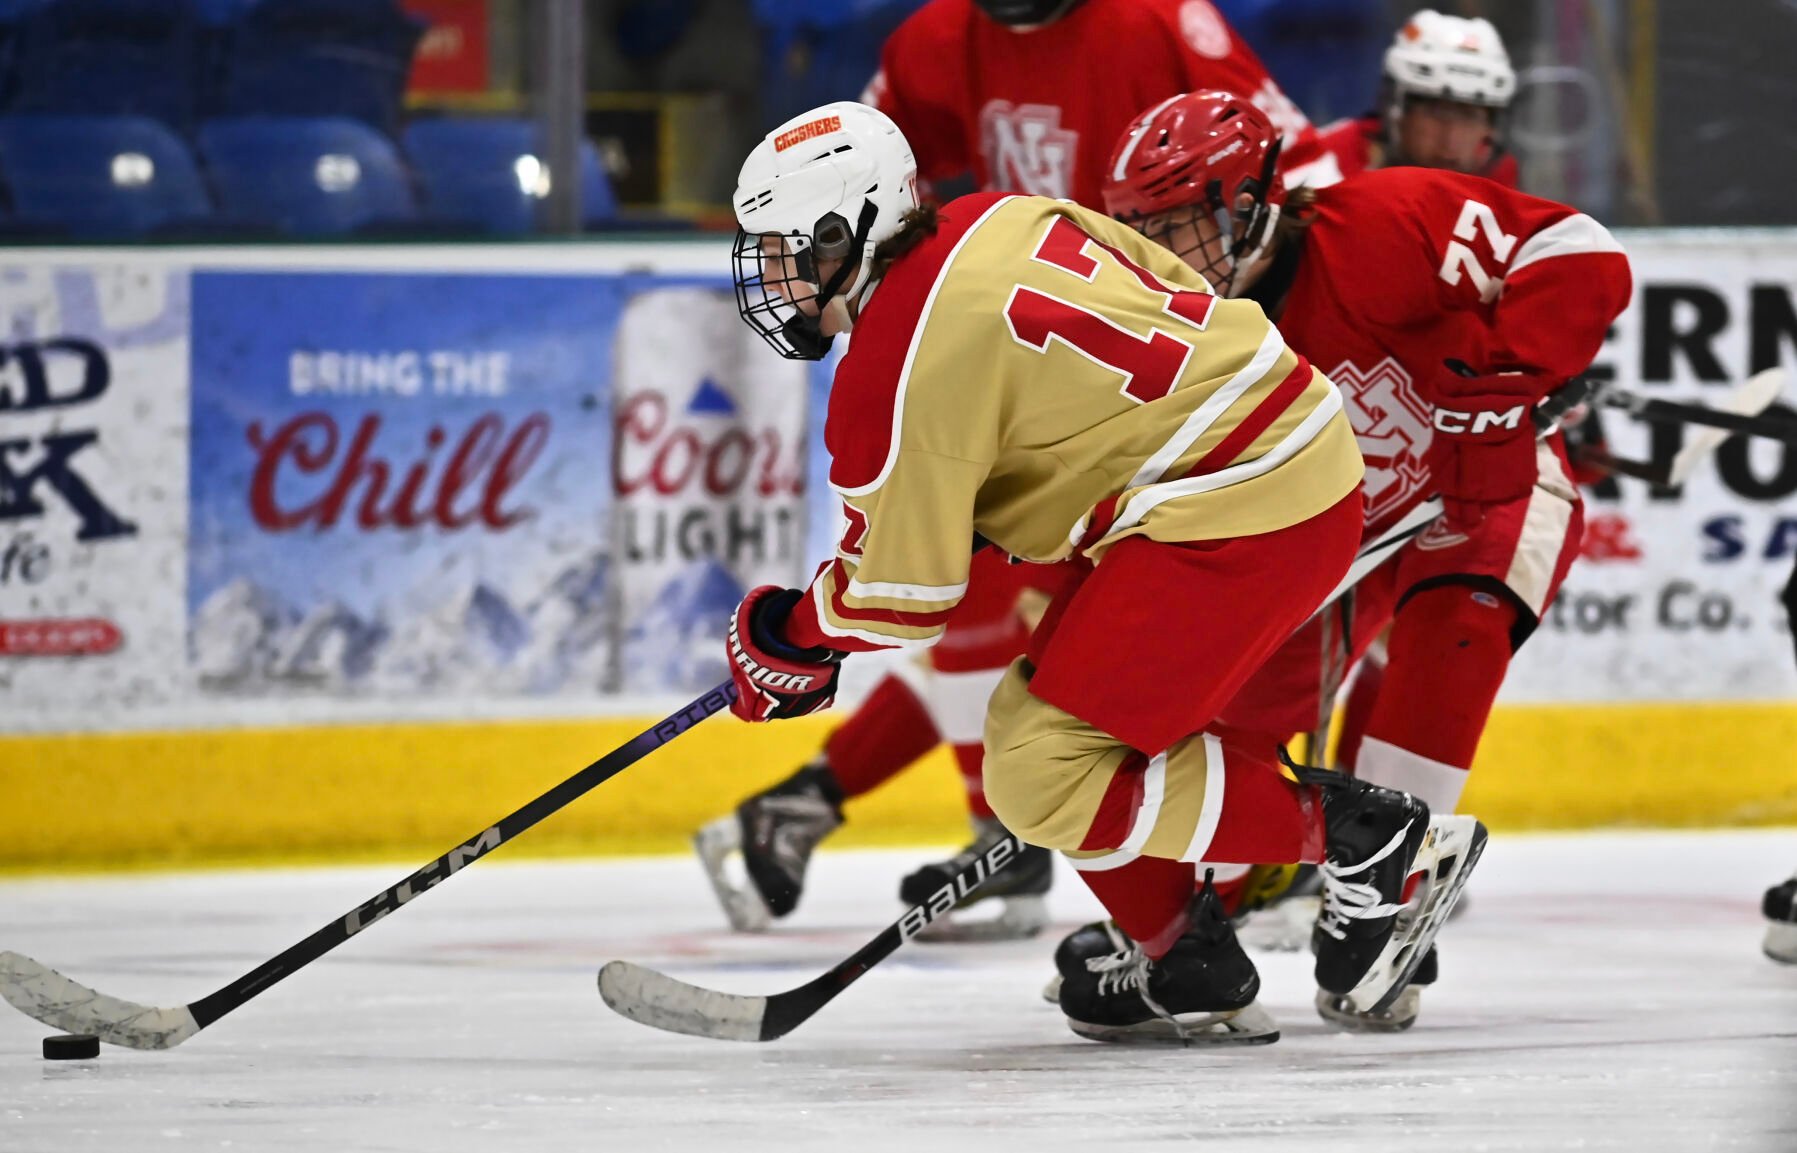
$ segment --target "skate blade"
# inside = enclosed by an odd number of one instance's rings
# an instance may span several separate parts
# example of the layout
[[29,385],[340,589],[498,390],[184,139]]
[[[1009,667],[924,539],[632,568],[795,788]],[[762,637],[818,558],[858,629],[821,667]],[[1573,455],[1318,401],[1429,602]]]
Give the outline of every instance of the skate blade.
[[1042,991],[1042,998],[1050,1004],[1058,1007],[1060,1002],[1060,993],[1064,978],[1058,973],[1047,982]]
[[1773,922],[1768,925],[1763,944],[1763,951],[1769,958],[1782,964],[1797,965],[1797,923],[1785,923]]
[[771,917],[765,904],[745,880],[740,886],[731,877],[728,866],[729,858],[741,850],[741,830],[735,816],[727,816],[703,826],[693,835],[692,843],[717,899],[733,929],[742,932],[764,932],[770,927]]
[[1341,999],[1349,1011],[1359,1014],[1380,1013],[1389,1009],[1405,989],[1419,964],[1439,933],[1483,851],[1488,838],[1486,828],[1472,816],[1433,817],[1423,842],[1412,861],[1411,873],[1423,873],[1417,898],[1421,905],[1406,929],[1402,918],[1382,952],[1361,982]]
[[1312,895],[1286,898],[1276,905],[1250,914],[1237,933],[1239,940],[1245,948],[1274,952],[1296,952],[1309,948],[1311,935],[1320,912],[1321,899]]
[[[1049,922],[1045,899],[1040,895],[1019,895],[977,900],[965,909],[956,909],[928,923],[913,939],[922,943],[957,943],[1007,941],[1031,938],[1039,934]],[[978,919],[967,918],[968,911],[990,904],[991,900],[1002,901],[1003,906],[997,916]]]
[[1067,1018],[1071,1032],[1086,1038],[1107,1043],[1180,1046],[1269,1044],[1278,1040],[1280,1035],[1276,1021],[1255,1002],[1241,1009],[1219,1013],[1192,1013],[1176,1015],[1178,1025],[1158,1017],[1127,1026],[1110,1026],[1091,1024]]
[[1373,1033],[1395,1033],[1409,1029],[1415,1022],[1420,1010],[1420,988],[1413,984],[1404,988],[1388,1008],[1382,1011],[1361,1013],[1353,1011],[1345,998],[1319,989],[1315,999],[1316,1010],[1324,1020],[1346,1031]]

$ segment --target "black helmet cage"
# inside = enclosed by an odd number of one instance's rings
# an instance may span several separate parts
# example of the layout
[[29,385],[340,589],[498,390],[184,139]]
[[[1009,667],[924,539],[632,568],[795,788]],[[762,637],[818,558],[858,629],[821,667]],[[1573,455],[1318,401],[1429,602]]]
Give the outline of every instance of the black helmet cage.
[[[733,256],[735,286],[740,316],[778,353],[788,359],[821,360],[827,355],[833,340],[821,332],[821,313],[859,266],[855,257],[862,249],[878,211],[871,201],[865,202],[857,225],[853,230],[841,214],[831,212],[817,221],[809,237],[801,233],[748,233],[739,229]],[[787,259],[779,263],[784,275],[770,281],[765,241],[777,238]],[[828,281],[820,286],[817,272],[819,260],[841,262]],[[801,305],[816,305],[808,314]]]
[[[1228,297],[1239,267],[1237,255],[1240,250],[1252,251],[1263,244],[1262,232],[1270,224],[1270,190],[1275,187],[1277,162],[1282,142],[1276,137],[1267,153],[1260,176],[1243,180],[1232,195],[1226,198],[1220,180],[1214,179],[1206,183],[1202,200],[1164,212],[1152,218],[1124,221],[1184,260],[1186,255],[1203,245],[1195,226],[1192,232],[1193,242],[1180,248],[1170,240],[1179,228],[1195,224],[1201,215],[1208,214],[1216,224],[1221,244],[1221,254],[1210,260],[1199,270],[1217,295]],[[1235,209],[1231,202],[1243,191],[1250,195],[1254,202],[1245,209]]]

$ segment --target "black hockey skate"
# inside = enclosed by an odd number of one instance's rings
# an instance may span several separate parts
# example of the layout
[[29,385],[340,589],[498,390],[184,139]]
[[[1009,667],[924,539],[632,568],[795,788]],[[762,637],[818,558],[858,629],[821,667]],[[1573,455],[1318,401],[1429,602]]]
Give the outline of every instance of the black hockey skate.
[[1345,997],[1318,990],[1315,999],[1316,1010],[1323,1019],[1344,1030],[1358,1032],[1398,1032],[1411,1028],[1420,1013],[1421,989],[1436,982],[1439,974],[1437,950],[1433,944],[1423,955],[1409,981],[1387,1008],[1377,1011],[1356,1012],[1349,1008]]
[[[1045,896],[1053,882],[1053,855],[1050,850],[1025,844],[1022,853],[989,878],[945,915],[935,919],[915,937],[918,941],[934,942],[1020,939],[1034,936],[1048,924]],[[974,819],[974,840],[953,858],[923,866],[900,881],[899,898],[906,905],[925,904],[971,862],[1009,834],[997,820]],[[976,904],[993,899],[1003,901],[998,916],[978,920],[961,915]]]
[[[693,837],[695,849],[732,927],[740,931],[765,931],[772,918],[784,917],[795,908],[801,895],[807,864],[819,843],[842,824],[843,792],[826,765],[816,761],[775,786],[744,801],[733,814],[702,827]],[[726,864],[732,852],[740,853],[747,884],[734,880]]]
[[1190,926],[1164,958],[1152,962],[1133,944],[1116,952],[1085,959],[1083,966],[1063,976],[1059,1000],[1072,1032],[1088,1038],[1108,1042],[1201,1044],[1268,1043],[1279,1039],[1277,1024],[1255,1001],[1259,986],[1259,975],[1238,942],[1214,887],[1207,883],[1194,898]]
[[[1320,880],[1314,865],[1289,864],[1254,867],[1249,873],[1240,908],[1232,919],[1244,946],[1275,951],[1295,951],[1306,946],[1320,908]],[[1124,950],[1132,945],[1128,937],[1111,919],[1082,925],[1060,941],[1054,956],[1057,973],[1043,989],[1044,1000],[1058,1004],[1058,991],[1065,976],[1080,969],[1089,958]]]
[[1134,947],[1134,943],[1116,924],[1114,920],[1107,919],[1084,925],[1070,933],[1058,944],[1054,954],[1056,973],[1043,989],[1043,998],[1051,1004],[1059,1004],[1059,992],[1066,976],[1085,971],[1086,962],[1090,959],[1129,950]]
[[1762,949],[1767,956],[1780,963],[1797,965],[1797,876],[1766,891],[1762,905],[1762,911],[1768,923]]
[[[1317,984],[1338,1011],[1362,1015],[1387,1013],[1406,988],[1455,902],[1486,842],[1486,829],[1470,816],[1431,817],[1427,806],[1411,796],[1340,775],[1304,769],[1299,779],[1322,784],[1326,833],[1325,860],[1318,869],[1322,882],[1322,907],[1312,938]],[[1406,904],[1407,881],[1418,876],[1415,892]]]

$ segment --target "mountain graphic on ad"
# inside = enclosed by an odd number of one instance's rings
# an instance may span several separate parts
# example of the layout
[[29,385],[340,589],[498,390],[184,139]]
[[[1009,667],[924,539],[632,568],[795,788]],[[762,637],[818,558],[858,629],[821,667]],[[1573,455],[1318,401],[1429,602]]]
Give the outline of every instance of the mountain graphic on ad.
[[236,695],[339,694],[373,699],[602,693],[615,681],[616,600],[610,553],[612,486],[604,464],[610,457],[612,343],[624,288],[605,278],[507,276],[200,272],[195,275],[188,621],[188,660],[202,690]]

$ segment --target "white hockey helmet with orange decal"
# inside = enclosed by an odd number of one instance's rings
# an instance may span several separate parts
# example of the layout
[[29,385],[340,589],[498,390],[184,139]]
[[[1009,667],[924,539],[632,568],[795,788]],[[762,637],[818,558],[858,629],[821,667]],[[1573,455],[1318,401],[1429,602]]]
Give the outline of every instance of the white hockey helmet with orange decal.
[[[735,272],[740,314],[777,351],[791,359],[822,359],[831,340],[819,331],[821,312],[838,300],[852,300],[869,290],[873,248],[897,231],[906,212],[917,207],[916,164],[911,146],[890,117],[868,105],[842,100],[816,108],[775,128],[751,151],[740,172],[733,203],[739,228],[735,254]],[[831,272],[820,280],[819,264],[829,264]]]

